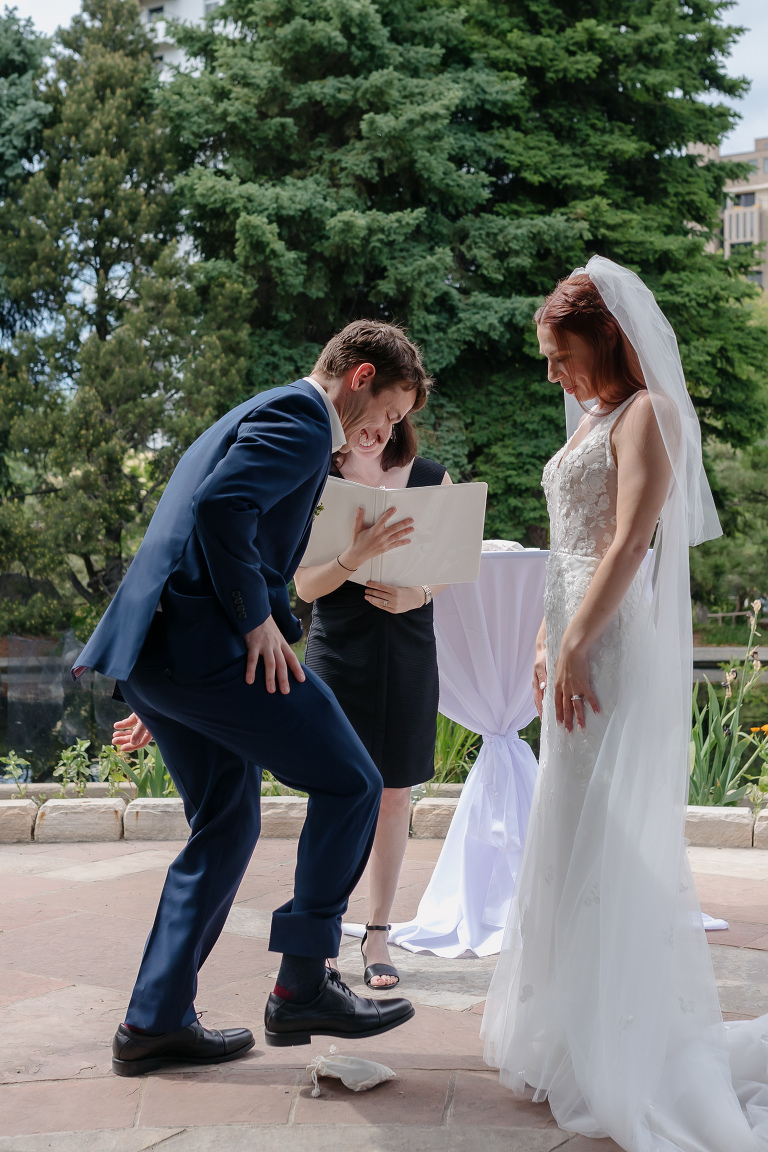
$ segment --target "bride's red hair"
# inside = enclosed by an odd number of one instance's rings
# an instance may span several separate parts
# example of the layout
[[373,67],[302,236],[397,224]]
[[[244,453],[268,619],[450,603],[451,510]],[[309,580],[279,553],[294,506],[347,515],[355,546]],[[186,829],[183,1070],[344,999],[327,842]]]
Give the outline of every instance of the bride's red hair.
[[617,321],[605,304],[597,288],[587,274],[580,274],[560,282],[534,316],[535,323],[550,329],[560,352],[568,351],[568,334],[575,334],[589,344],[594,354],[593,383],[602,404],[614,407],[646,387],[638,357]]

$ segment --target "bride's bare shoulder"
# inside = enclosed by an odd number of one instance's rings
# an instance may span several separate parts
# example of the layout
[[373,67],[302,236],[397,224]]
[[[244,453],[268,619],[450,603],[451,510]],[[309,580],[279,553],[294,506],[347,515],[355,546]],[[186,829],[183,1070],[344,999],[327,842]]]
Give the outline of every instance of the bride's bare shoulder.
[[618,421],[617,436],[630,434],[633,438],[651,436],[658,431],[658,424],[652,400],[648,392],[644,390],[637,395],[627,409],[623,420]]
[[664,453],[663,442],[652,400],[647,391],[643,391],[636,396],[617,422],[612,432],[612,444],[614,456],[618,464],[621,457],[626,457],[628,461],[635,458],[639,455],[651,459],[661,458]]

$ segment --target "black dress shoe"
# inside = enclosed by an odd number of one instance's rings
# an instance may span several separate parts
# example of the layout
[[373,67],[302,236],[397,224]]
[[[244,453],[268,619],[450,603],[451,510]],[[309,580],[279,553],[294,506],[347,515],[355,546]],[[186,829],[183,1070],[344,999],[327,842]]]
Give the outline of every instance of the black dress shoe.
[[244,1028],[217,1030],[208,1030],[197,1021],[192,1024],[175,1032],[154,1036],[133,1032],[123,1024],[119,1026],[113,1040],[112,1070],[120,1076],[136,1076],[155,1070],[165,1065],[183,1062],[206,1065],[227,1062],[245,1055],[253,1046],[255,1042],[252,1032]]
[[318,996],[309,1003],[297,1004],[271,993],[265,1011],[265,1038],[267,1044],[277,1046],[300,1045],[310,1044],[314,1035],[325,1035],[350,1039],[372,1037],[388,1031],[411,1019],[416,1013],[410,1002],[404,998],[377,1000],[358,996],[344,984],[336,970],[328,968]]

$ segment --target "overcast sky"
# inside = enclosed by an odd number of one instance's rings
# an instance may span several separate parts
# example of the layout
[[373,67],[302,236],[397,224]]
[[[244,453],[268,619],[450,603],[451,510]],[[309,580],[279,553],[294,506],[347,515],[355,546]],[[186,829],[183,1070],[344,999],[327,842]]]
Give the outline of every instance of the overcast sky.
[[[749,30],[736,45],[729,62],[729,72],[733,75],[745,75],[752,80],[752,87],[746,98],[737,103],[743,118],[723,144],[722,151],[726,153],[751,150],[756,136],[768,136],[768,68],[765,63],[768,58],[768,0],[737,0],[727,18],[731,24],[746,26]],[[66,23],[80,8],[80,0],[15,0],[21,15],[30,16],[41,31],[52,33],[59,24]]]

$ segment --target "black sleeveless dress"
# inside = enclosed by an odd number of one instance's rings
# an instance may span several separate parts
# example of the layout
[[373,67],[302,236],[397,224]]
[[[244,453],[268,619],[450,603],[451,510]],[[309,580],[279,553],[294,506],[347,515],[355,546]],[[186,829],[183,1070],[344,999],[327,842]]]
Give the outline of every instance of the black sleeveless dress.
[[[425,782],[434,775],[434,754],[439,687],[432,603],[401,614],[391,614],[366,603],[365,586],[347,581],[333,593],[315,600],[304,662],[332,689],[342,708],[381,773],[386,788],[406,788]],[[437,463],[417,456],[414,460],[407,487],[441,484],[446,469]]]

